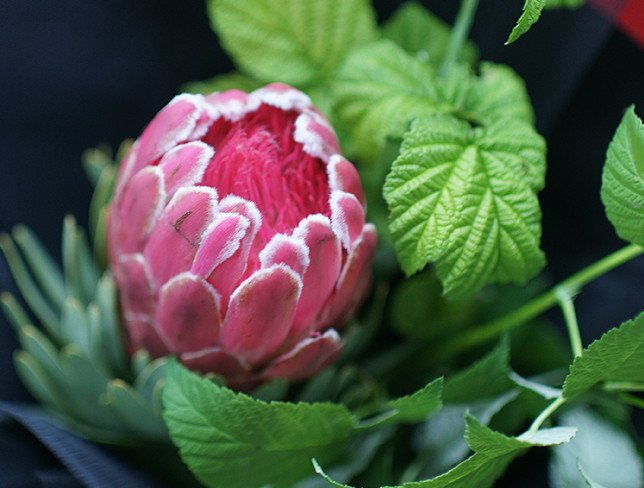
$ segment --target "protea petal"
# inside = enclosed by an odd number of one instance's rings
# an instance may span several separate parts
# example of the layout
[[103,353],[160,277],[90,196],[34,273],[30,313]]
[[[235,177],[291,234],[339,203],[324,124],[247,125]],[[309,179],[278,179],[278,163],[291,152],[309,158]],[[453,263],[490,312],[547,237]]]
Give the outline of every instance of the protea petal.
[[307,110],[298,116],[295,123],[294,140],[302,144],[305,152],[326,161],[333,155],[340,151],[334,131],[323,116],[313,110]]
[[341,154],[334,154],[329,160],[327,168],[329,178],[329,182],[331,190],[339,190],[353,194],[364,208],[366,203],[359,175],[354,165],[346,159]]
[[226,91],[214,93],[205,97],[211,112],[212,117],[216,119],[220,116],[229,121],[234,122],[240,119],[248,110],[248,96],[244,91],[234,89]]
[[172,352],[179,353],[197,351],[204,347],[214,346],[218,339],[221,322],[219,311],[219,298],[215,290],[203,279],[187,272],[176,276],[166,283],[160,290],[158,304],[156,310],[156,322],[159,332]]
[[221,330],[220,343],[224,348],[252,365],[260,364],[276,352],[289,333],[302,287],[300,277],[286,266],[277,265],[271,268],[259,270],[242,283],[233,294]]
[[228,378],[234,378],[243,377],[250,373],[250,367],[238,358],[219,347],[207,347],[195,352],[184,353],[180,356],[183,363],[189,368],[204,373],[216,373],[224,376]]
[[366,224],[360,237],[356,242],[353,250],[349,256],[340,276],[337,286],[325,312],[325,319],[321,326],[337,325],[342,324],[354,310],[358,303],[362,302],[364,291],[368,286],[370,278],[370,267],[377,244],[377,233],[375,227],[371,224]]
[[154,358],[165,356],[170,352],[165,343],[160,336],[154,326],[151,318],[144,316],[129,316],[125,315],[125,322],[127,326],[128,336],[128,350],[132,354],[139,350],[144,349]]
[[284,378],[291,381],[298,381],[313,375],[334,361],[341,351],[342,345],[340,337],[336,330],[331,329],[322,334],[316,334],[301,341],[291,350],[275,359],[261,374],[264,379]]
[[340,239],[345,249],[350,253],[357,238],[361,235],[365,221],[364,209],[358,200],[353,194],[337,190],[332,192],[330,201],[331,213],[331,222],[332,228]]
[[303,93],[287,85],[280,83],[271,83],[252,92],[249,96],[248,106],[254,110],[260,104],[266,104],[280,109],[284,111],[288,111],[292,110],[303,111],[311,106],[311,101],[309,97]]
[[197,275],[206,278],[210,276],[214,269],[235,254],[240,247],[241,240],[247,233],[250,223],[248,219],[238,214],[220,212],[204,233],[201,243],[193,262],[191,271]]
[[299,275],[303,276],[310,262],[309,254],[309,250],[305,243],[302,239],[283,235],[284,234],[276,234],[260,253],[259,257],[262,268],[268,268],[278,264],[283,264],[289,267]]
[[122,256],[114,269],[115,273],[115,277],[119,287],[121,302],[122,307],[125,315],[141,315],[152,316],[154,309],[154,293],[151,275],[148,267],[142,254],[138,253]]
[[148,125],[138,139],[139,144],[136,163],[133,169],[135,171],[158,158],[178,143],[186,141],[194,130],[204,111],[203,100],[202,96],[182,94],[175,97],[166,107],[162,109]]
[[314,319],[336,284],[340,271],[342,260],[341,246],[327,218],[319,215],[315,215],[305,219],[293,234],[304,241],[309,250],[310,263],[303,276],[303,288],[297,309],[294,324],[293,337],[298,338],[307,335],[314,326]]
[[176,146],[165,154],[159,163],[159,167],[162,171],[165,178],[166,191],[169,197],[172,197],[177,190],[182,187],[195,185],[200,182],[202,178],[208,163],[214,154],[214,150],[205,143],[198,141],[187,143]]
[[215,190],[207,187],[186,187],[177,191],[152,230],[149,240],[144,250],[145,259],[149,264],[154,284],[157,289],[174,276],[190,269],[204,233],[217,214],[217,195]]
[[117,210],[120,227],[116,229],[119,252],[124,253],[132,253],[142,251],[149,234],[165,204],[166,195],[163,172],[156,167],[147,167],[135,174],[125,190]]

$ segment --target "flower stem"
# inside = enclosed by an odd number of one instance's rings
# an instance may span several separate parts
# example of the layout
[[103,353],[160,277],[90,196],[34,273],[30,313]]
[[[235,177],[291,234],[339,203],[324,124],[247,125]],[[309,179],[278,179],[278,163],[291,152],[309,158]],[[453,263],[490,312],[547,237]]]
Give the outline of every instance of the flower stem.
[[548,419],[559,407],[565,403],[565,400],[563,396],[559,396],[549,405],[545,408],[533,422],[527,432],[533,433],[539,430],[544,421]]
[[581,356],[583,348],[580,333],[573,302],[572,295],[565,287],[556,287],[554,290],[560,307],[563,313],[570,340],[572,352],[574,358]]
[[476,326],[445,343],[440,349],[441,360],[447,358],[485,343],[497,337],[505,331],[510,330],[538,316],[558,303],[558,290],[567,290],[568,295],[574,295],[586,284],[622,264],[644,253],[644,248],[635,244],[630,244],[607,256],[576,273],[563,281],[558,285],[541,295],[533,299],[522,306],[501,317],[480,325]]
[[447,51],[439,70],[439,76],[445,76],[453,64],[457,59],[468,36],[474,17],[475,12],[478,6],[479,0],[462,0],[453,28],[451,34]]

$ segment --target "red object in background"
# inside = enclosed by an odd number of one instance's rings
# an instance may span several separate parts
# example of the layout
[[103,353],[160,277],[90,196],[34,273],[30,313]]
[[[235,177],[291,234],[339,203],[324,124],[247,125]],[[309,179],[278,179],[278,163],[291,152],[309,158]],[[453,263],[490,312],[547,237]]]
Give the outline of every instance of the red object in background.
[[644,0],[627,0],[626,4],[622,8],[616,20],[617,24],[621,30],[631,37],[640,48],[640,49],[644,50]]
[[589,0],[591,5],[613,20],[620,30],[630,37],[643,51],[644,49],[644,0]]

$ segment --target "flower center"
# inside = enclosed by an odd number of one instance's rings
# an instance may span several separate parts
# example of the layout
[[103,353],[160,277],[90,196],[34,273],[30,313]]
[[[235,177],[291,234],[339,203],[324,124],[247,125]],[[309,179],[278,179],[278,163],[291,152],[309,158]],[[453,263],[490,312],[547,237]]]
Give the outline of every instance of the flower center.
[[290,233],[305,216],[318,213],[330,216],[328,179],[324,162],[304,152],[301,144],[294,141],[294,125],[298,113],[294,111],[285,111],[263,104],[259,109],[234,123],[221,119],[215,122],[203,139],[215,149],[215,154],[204,174],[201,184],[216,188],[220,198],[233,194],[254,202],[262,215],[262,225],[254,245],[260,248],[277,233]]

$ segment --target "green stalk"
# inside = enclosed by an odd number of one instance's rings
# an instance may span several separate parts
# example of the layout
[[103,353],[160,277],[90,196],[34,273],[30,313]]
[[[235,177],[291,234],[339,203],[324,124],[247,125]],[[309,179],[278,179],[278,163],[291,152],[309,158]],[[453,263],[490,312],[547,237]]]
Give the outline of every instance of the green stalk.
[[486,343],[501,335],[504,331],[508,331],[535,318],[558,303],[558,294],[563,290],[567,290],[568,294],[573,295],[579,291],[584,285],[610,271],[620,265],[642,254],[644,250],[640,245],[630,244],[594,263],[571,276],[550,290],[528,302],[522,306],[503,316],[486,323],[476,326],[447,342],[439,350],[442,359],[447,358]]
[[572,295],[567,289],[558,286],[555,291],[559,305],[562,310],[564,317],[571,345],[572,352],[574,358],[581,356],[583,348],[580,333],[573,302]]
[[544,421],[548,419],[559,407],[565,403],[563,396],[559,396],[547,407],[545,408],[533,422],[527,432],[533,433],[539,430]]
[[478,6],[479,0],[462,0],[452,31],[450,38],[447,52],[439,70],[439,76],[445,76],[458,57],[467,38],[473,21],[475,12]]

